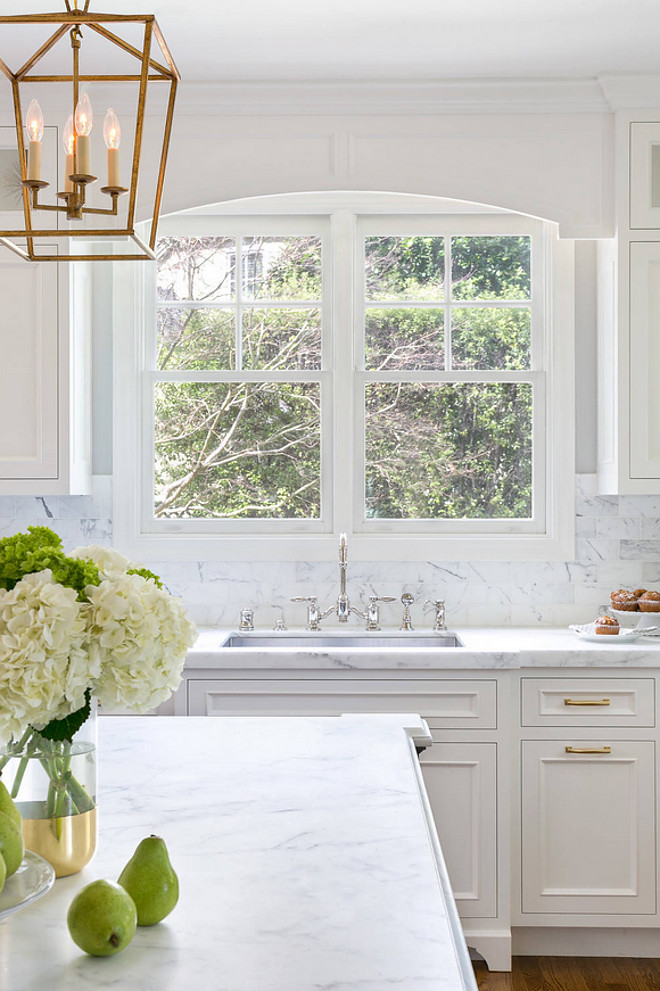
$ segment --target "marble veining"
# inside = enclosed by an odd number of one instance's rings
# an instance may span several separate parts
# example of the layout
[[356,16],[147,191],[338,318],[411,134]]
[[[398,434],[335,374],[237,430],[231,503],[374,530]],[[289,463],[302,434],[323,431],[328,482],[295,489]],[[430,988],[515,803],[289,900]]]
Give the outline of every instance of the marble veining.
[[[414,769],[415,761],[404,726],[427,738],[418,716],[344,716],[340,718],[151,719],[109,716],[99,721],[101,828],[98,854],[82,874],[57,881],[52,891],[34,905],[0,923],[2,991],[79,991],[95,988],[119,988],[123,991],[256,991],[384,991],[389,987],[431,991],[476,991],[462,935],[453,929]],[[141,838],[153,831],[164,836],[181,883],[180,901],[166,922],[138,931],[131,945],[116,957],[97,959],[83,955],[68,937],[65,918],[69,902],[79,887],[98,877],[115,878]]]
[[246,673],[259,670],[369,670],[386,671],[510,669],[533,667],[660,667],[660,637],[647,637],[631,643],[618,644],[606,638],[600,643],[581,640],[570,629],[526,628],[454,628],[464,646],[453,648],[346,648],[340,646],[298,649],[271,647],[224,648],[220,646],[230,632],[237,631],[206,628],[201,630],[197,642],[189,652],[186,664],[186,670],[238,670]]
[[[412,622],[417,629],[428,629],[432,619],[424,610],[424,601],[442,596],[447,602],[449,624],[458,627],[559,627],[592,621],[614,587],[660,587],[660,496],[599,496],[595,474],[577,475],[575,509],[576,543],[575,560],[567,562],[463,561],[349,561],[349,593],[354,604],[366,603],[370,594],[394,594],[398,601],[381,604],[382,625],[395,628],[401,621],[401,593],[413,593]],[[241,608],[253,607],[258,627],[269,630],[280,617],[291,627],[304,623],[304,606],[290,601],[292,596],[316,594],[324,607],[337,599],[337,562],[269,561],[234,562],[201,560],[193,562],[143,562],[163,577],[170,591],[182,598],[192,619],[201,626],[227,627],[237,622]],[[91,496],[0,496],[0,536],[12,535],[33,522],[50,526],[62,536],[67,551],[82,543],[112,544],[112,479],[108,476],[94,476]]]

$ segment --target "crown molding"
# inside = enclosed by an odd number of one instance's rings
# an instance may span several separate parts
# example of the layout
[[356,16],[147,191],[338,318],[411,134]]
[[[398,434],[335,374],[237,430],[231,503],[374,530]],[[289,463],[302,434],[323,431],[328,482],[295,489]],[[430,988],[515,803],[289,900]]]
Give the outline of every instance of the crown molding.
[[[458,79],[426,82],[374,82],[354,81],[332,82],[307,81],[291,82],[183,82],[178,89],[176,115],[308,115],[312,116],[482,114],[595,113],[610,112],[610,107],[597,80],[568,79],[564,80],[489,80]],[[152,86],[149,110],[155,109],[156,86]],[[166,94],[160,93],[159,104]]]
[[610,107],[613,111],[629,108],[656,108],[660,106],[660,74],[603,74],[598,77],[598,82]]
[[[183,81],[178,90],[175,114],[185,116],[356,116],[493,115],[609,113],[624,108],[660,107],[660,74],[603,74],[593,79],[464,79],[428,81],[375,81],[215,82]],[[132,87],[110,86],[104,83],[92,83],[87,87],[95,107],[113,106],[118,113],[132,115],[135,111],[136,97]],[[147,114],[163,113],[169,90],[168,84],[152,83],[149,88]],[[45,111],[57,112],[46,87],[41,87],[40,100]]]

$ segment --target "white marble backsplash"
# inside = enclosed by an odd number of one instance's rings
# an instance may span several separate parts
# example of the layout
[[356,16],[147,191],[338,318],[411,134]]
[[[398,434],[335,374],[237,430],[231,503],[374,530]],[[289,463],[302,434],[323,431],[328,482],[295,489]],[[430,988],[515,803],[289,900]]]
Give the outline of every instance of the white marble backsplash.
[[[449,626],[560,626],[593,620],[600,604],[607,602],[613,588],[621,586],[660,587],[660,496],[597,496],[595,475],[586,474],[577,476],[576,507],[576,560],[572,562],[469,562],[351,562],[348,566],[348,592],[354,604],[365,601],[370,592],[400,596],[404,590],[414,594],[413,623],[419,629],[431,626],[431,615],[422,612],[425,599],[445,598]],[[193,619],[200,625],[225,627],[237,624],[240,608],[254,607],[256,626],[269,629],[280,616],[291,626],[304,626],[305,605],[290,603],[290,596],[316,594],[323,608],[335,601],[338,593],[338,564],[334,562],[144,562],[162,576],[170,590],[183,598]],[[23,530],[30,524],[45,524],[60,534],[68,550],[81,543],[112,543],[111,477],[95,475],[92,496],[68,497],[0,496],[0,537]],[[399,626],[402,608],[398,601],[381,605],[382,626]]]

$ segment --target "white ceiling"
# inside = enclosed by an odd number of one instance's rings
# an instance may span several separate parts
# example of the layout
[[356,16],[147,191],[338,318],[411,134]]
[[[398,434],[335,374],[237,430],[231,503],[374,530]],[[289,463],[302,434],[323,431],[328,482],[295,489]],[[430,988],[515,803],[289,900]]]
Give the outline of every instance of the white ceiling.
[[[121,13],[155,12],[185,81],[409,80],[545,78],[586,79],[609,73],[657,73],[660,69],[660,0],[277,0],[92,0],[91,10]],[[4,0],[2,14],[63,10],[64,4],[57,0]]]

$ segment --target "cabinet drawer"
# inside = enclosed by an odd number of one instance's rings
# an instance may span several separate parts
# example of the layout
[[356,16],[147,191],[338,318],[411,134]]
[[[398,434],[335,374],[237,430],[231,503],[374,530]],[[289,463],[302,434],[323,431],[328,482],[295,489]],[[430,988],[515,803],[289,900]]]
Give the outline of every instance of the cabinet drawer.
[[605,726],[613,728],[619,726],[631,726],[650,727],[655,725],[654,679],[611,679],[598,677],[591,679],[563,678],[522,678],[522,725],[527,726]]
[[193,715],[332,715],[362,712],[387,713],[391,712],[418,713],[426,719],[430,728],[496,728],[496,681],[419,681],[403,683],[399,681],[262,680],[251,681],[210,679],[198,680],[191,679],[188,683],[188,714]]

